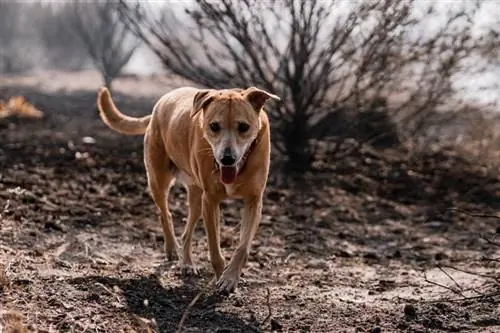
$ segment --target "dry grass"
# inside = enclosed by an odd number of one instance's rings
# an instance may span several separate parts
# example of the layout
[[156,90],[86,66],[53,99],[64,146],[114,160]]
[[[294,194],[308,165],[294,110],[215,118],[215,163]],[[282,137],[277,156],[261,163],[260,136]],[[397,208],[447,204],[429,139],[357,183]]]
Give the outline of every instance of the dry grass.
[[0,101],[0,119],[9,117],[14,116],[25,118],[43,118],[44,114],[42,111],[38,110],[35,106],[30,103],[22,96],[13,96],[6,102]]
[[481,112],[477,112],[476,117],[469,123],[469,128],[464,137],[459,138],[456,143],[457,150],[479,164],[485,166],[488,171],[496,173],[500,172],[500,124],[499,117],[485,114]]
[[4,264],[0,263],[0,294],[4,293],[8,287],[9,281],[7,277]]
[[0,320],[1,326],[0,326],[2,333],[26,333],[28,332],[23,322],[23,317],[19,312],[13,311],[0,311]]
[[[10,310],[0,310],[0,333],[23,333],[27,332],[25,325],[23,323],[23,317],[19,312]],[[8,290],[10,284],[10,280],[7,275],[6,268],[4,264],[0,262],[0,297],[2,297]]]
[[500,116],[484,107],[479,105],[466,105],[457,110],[452,113],[435,113],[429,120],[430,126],[422,133],[413,137],[408,138],[404,143],[412,155],[418,154],[427,151],[438,151],[442,149],[451,149],[458,155],[472,162],[478,166],[482,167],[484,172],[492,175],[496,175],[500,174]]

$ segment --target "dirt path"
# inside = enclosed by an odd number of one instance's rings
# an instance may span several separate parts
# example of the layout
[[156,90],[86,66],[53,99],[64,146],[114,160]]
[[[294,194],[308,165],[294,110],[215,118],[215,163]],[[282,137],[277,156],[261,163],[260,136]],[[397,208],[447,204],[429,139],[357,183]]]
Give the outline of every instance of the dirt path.
[[[308,185],[302,188],[279,186],[273,175],[266,195],[263,221],[244,273],[244,281],[236,294],[226,298],[214,296],[210,289],[190,310],[184,326],[186,332],[253,332],[266,331],[301,332],[500,332],[500,248],[482,239],[493,240],[500,232],[500,219],[471,216],[471,211],[495,215],[500,209],[500,181],[448,151],[409,158],[402,151],[366,152],[332,163],[325,163],[322,171],[303,177]],[[142,157],[142,138],[121,136],[111,132],[97,119],[92,94],[80,93],[65,97],[25,92],[48,117],[42,122],[10,120],[0,122],[0,258],[5,276],[0,276],[0,303],[4,325],[14,325],[18,314],[29,332],[174,332],[187,305],[212,277],[203,227],[199,224],[194,245],[195,259],[202,269],[200,278],[183,279],[177,266],[165,264],[162,248],[162,234],[152,201],[147,193]],[[223,250],[228,259],[238,240],[239,203],[229,202],[224,205]],[[177,235],[181,233],[186,217],[185,191],[177,188],[170,198]],[[154,102],[121,96],[119,105],[127,105],[126,113],[145,114]],[[14,93],[15,89],[0,89],[0,99]],[[459,207],[462,211],[451,211],[449,207]]]

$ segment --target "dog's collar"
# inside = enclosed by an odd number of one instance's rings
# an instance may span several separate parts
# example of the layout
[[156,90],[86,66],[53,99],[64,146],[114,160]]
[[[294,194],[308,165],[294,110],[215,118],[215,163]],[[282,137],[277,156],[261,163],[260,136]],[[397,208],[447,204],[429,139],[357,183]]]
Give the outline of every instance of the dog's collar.
[[[256,140],[253,140],[249,147],[242,157],[240,162],[240,166],[238,169],[238,175],[242,173],[247,163],[248,158],[255,148],[257,144],[258,138],[254,139]],[[220,169],[219,165],[215,159],[214,157],[214,162],[216,170],[219,171]]]

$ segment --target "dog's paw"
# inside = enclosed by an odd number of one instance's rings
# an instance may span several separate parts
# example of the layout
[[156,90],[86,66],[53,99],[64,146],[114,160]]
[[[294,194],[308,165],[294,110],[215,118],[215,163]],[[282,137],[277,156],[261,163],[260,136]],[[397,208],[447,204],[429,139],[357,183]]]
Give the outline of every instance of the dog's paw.
[[177,250],[175,249],[171,250],[166,250],[166,257],[167,261],[175,261],[179,260],[179,256]]
[[240,278],[236,277],[230,276],[223,274],[219,280],[217,282],[216,287],[217,293],[223,295],[227,295],[234,292],[236,289]]

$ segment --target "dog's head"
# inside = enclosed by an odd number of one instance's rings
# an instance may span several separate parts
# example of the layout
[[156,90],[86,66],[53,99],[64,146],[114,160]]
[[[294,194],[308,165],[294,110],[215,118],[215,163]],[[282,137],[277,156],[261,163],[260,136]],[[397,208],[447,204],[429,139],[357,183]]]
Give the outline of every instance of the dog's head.
[[203,110],[203,115],[201,119],[203,135],[211,147],[213,154],[221,172],[221,182],[228,184],[233,183],[245,154],[257,136],[261,127],[260,112],[266,101],[271,98],[280,101],[279,97],[254,87],[245,90],[239,89],[217,90],[201,90],[194,96],[192,116]]

